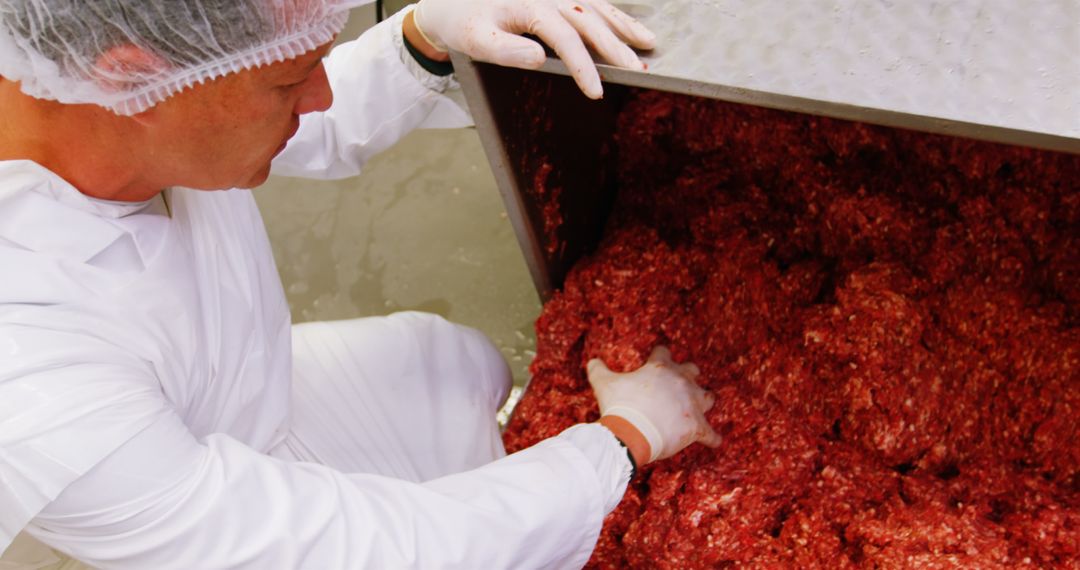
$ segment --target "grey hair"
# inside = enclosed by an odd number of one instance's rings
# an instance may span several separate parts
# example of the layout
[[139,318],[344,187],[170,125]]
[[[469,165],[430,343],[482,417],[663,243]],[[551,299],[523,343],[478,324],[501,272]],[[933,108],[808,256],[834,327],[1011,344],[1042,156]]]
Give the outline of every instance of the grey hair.
[[[0,24],[10,28],[19,36],[31,39],[33,47],[61,68],[76,73],[80,66],[71,64],[76,61],[94,60],[117,46],[132,45],[148,51],[177,67],[196,65],[211,53],[236,52],[256,46],[272,33],[272,27],[264,16],[267,3],[261,0],[173,0],[162,3],[149,3],[139,0],[0,0]],[[186,29],[176,29],[175,22],[182,22]]]

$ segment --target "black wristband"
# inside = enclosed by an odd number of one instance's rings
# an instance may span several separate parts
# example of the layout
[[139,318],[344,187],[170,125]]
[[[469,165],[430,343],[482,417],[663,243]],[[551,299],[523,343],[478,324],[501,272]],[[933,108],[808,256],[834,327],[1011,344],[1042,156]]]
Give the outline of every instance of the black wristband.
[[436,61],[424,55],[421,51],[411,44],[407,37],[406,38],[403,33],[402,37],[405,47],[412,57],[419,63],[422,68],[436,76],[447,76],[453,74],[454,70],[452,62],[448,61]]
[[632,453],[626,443],[617,437],[615,438],[621,446],[626,450],[627,456],[632,468],[630,477],[631,481],[636,475],[637,469],[637,465]]

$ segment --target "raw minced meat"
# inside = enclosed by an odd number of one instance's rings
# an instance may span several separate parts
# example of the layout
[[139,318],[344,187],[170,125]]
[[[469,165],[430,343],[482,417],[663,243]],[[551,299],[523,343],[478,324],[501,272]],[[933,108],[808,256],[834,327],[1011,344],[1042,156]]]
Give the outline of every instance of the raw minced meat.
[[725,440],[715,451],[698,445],[640,470],[619,507],[607,519],[590,565],[596,568],[1080,568],[1080,218],[1080,157],[807,116],[654,92],[640,92],[625,106],[617,129],[619,195],[599,249],[577,264],[537,322],[538,347],[531,382],[504,435],[509,450],[520,449],[599,414],[584,374],[584,362],[599,356],[615,371],[639,367],[654,345],[668,345],[677,359],[693,361],[704,371],[698,381],[718,397],[707,417]]

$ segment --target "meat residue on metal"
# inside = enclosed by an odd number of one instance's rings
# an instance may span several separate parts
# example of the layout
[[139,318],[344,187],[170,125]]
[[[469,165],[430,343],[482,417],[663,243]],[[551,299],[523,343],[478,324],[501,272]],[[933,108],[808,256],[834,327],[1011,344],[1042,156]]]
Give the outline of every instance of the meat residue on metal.
[[504,435],[509,450],[518,450],[599,414],[584,375],[584,362],[598,356],[614,369],[633,370],[657,343],[702,367],[700,382],[718,396],[707,417],[725,440],[715,451],[696,444],[673,458],[642,468],[619,507],[608,517],[589,566],[596,568],[1060,568],[1080,566],[1080,190],[1080,157],[1058,154],[643,91],[625,107],[617,132],[620,194],[603,242],[594,254],[578,263],[537,322],[538,346],[531,383]]
[[547,256],[550,260],[565,247],[565,243],[559,237],[559,230],[564,221],[561,205],[562,186],[549,187],[548,179],[553,169],[552,165],[545,161],[538,167],[534,177],[532,191],[537,197],[541,210],[544,227],[543,243]]

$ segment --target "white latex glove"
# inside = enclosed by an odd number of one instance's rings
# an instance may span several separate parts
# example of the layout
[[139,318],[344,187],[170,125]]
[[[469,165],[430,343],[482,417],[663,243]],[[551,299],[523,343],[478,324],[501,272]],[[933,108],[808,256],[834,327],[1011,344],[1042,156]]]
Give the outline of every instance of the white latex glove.
[[427,40],[439,50],[455,49],[476,59],[506,66],[534,69],[542,65],[546,58],[541,44],[518,35],[527,33],[537,36],[553,48],[569,69],[578,85],[589,98],[597,99],[602,96],[601,81],[586,44],[608,63],[625,68],[644,69],[643,64],[629,45],[642,49],[653,49],[656,36],[641,24],[604,0],[421,0],[414,11],[415,23]]
[[667,347],[656,347],[645,365],[635,371],[621,374],[610,371],[600,359],[592,359],[587,366],[588,377],[598,401],[602,416],[613,415],[621,417],[638,429],[652,447],[649,462],[670,457],[694,442],[700,442],[711,447],[719,446],[721,439],[704,417],[704,413],[716,402],[713,394],[704,390],[693,381],[701,371],[691,363],[678,364],[673,361]]

